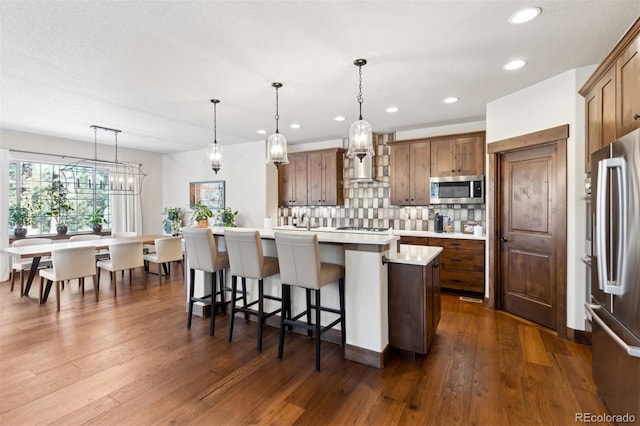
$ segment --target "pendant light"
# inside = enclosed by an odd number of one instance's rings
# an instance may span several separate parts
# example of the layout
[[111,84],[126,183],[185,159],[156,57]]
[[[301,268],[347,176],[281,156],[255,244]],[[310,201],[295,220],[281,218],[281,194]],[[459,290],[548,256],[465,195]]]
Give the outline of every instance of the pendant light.
[[287,164],[289,163],[287,155],[287,145],[286,138],[279,133],[278,123],[279,119],[278,91],[283,85],[277,81],[272,84],[276,91],[276,113],[275,117],[276,123],[276,128],[275,133],[269,136],[267,144],[267,163],[272,163],[277,167],[281,164]]
[[223,155],[223,148],[217,144],[217,105],[221,101],[217,99],[211,99],[211,101],[214,105],[214,142],[208,146],[207,151],[207,155],[211,169],[217,174],[221,167],[223,163],[222,159]]
[[353,62],[359,68],[359,91],[357,99],[359,104],[359,119],[352,124],[350,128],[349,139],[349,148],[347,154],[349,158],[358,157],[361,163],[366,155],[374,156],[371,125],[367,121],[363,120],[362,113],[362,105],[363,101],[362,92],[362,66],[366,65],[367,61],[364,59],[358,59]]

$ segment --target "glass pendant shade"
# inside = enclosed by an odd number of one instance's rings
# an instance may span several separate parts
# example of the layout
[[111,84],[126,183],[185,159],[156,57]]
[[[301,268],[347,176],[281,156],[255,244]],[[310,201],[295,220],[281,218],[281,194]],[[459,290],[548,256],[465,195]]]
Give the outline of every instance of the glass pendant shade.
[[372,136],[372,129],[370,123],[364,120],[359,120],[351,124],[349,136],[349,146],[347,156],[351,158],[356,157],[360,159],[360,161],[367,155],[374,156]]
[[275,164],[277,166],[281,164],[289,164],[287,153],[287,144],[286,139],[283,135],[278,133],[275,133],[268,137],[267,148],[267,163]]
[[223,147],[215,143],[211,143],[207,149],[207,155],[209,163],[211,168],[215,173],[215,175],[219,171],[223,164]]

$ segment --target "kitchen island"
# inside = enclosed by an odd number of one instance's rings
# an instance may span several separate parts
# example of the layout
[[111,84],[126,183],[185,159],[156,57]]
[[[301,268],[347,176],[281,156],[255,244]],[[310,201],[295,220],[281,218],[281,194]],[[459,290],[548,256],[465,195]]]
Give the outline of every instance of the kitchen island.
[[[396,262],[416,262],[415,258],[404,258],[390,253],[397,253],[397,244],[399,237],[387,232],[368,233],[336,231],[330,228],[313,228],[310,232],[315,232],[318,236],[322,261],[345,265],[346,358],[360,363],[379,368],[384,367],[384,360],[389,348],[388,299],[388,259],[392,258]],[[278,230],[289,231],[296,230],[306,232],[305,228],[277,227],[273,229],[259,229],[262,237],[264,254],[268,256],[277,256],[274,238],[274,232]],[[332,283],[323,290],[323,302],[329,306],[338,307],[338,299],[337,283]],[[264,280],[264,293],[280,297],[281,285],[280,277],[277,275]],[[295,291],[291,293],[294,313],[300,311],[305,302],[304,291]],[[217,240],[219,250],[225,250],[224,227],[213,227],[212,230]],[[211,289],[204,288],[204,283],[210,280],[203,280],[202,275],[196,282],[196,295],[203,295]],[[333,320],[332,314],[323,312],[321,322],[325,325]],[[255,298],[255,286],[248,285],[249,299]],[[227,273],[226,280],[230,283],[230,277]],[[271,305],[264,308],[270,309]]]

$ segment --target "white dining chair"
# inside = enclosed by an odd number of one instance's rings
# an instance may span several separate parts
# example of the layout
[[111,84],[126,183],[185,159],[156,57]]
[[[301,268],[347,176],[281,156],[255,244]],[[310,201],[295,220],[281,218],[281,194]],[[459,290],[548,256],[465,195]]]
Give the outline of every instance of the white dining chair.
[[154,243],[156,252],[145,254],[143,257],[146,262],[156,263],[158,265],[157,270],[160,285],[162,285],[162,269],[164,268],[168,277],[170,269],[164,266],[165,265],[175,261],[179,261],[182,268],[182,273],[184,276],[182,239],[179,237],[166,237],[164,238],[155,239]]
[[[17,271],[19,271],[21,287],[20,295],[22,298],[24,291],[24,272],[30,270],[32,266],[32,259],[14,259],[12,263],[12,277],[10,291],[14,291],[14,285]],[[30,238],[28,239],[17,240],[12,243],[12,247],[19,247],[32,245],[51,244],[54,240],[47,238]],[[39,263],[38,268],[49,268],[52,264],[50,258],[42,258]]]
[[97,262],[98,272],[98,289],[100,280],[100,273],[102,269],[109,271],[114,290],[114,298],[117,294],[117,276],[116,271],[120,271],[129,270],[129,278],[130,286],[132,283],[132,273],[133,269],[140,267],[142,270],[143,283],[146,290],[146,276],[144,266],[142,242],[138,241],[132,241],[130,242],[122,242],[109,245],[110,259]]
[[[67,280],[78,279],[82,280],[82,285],[84,290],[84,277],[92,276],[96,303],[98,300],[98,289],[96,277],[95,249],[89,245],[87,247],[76,247],[53,250],[51,256],[53,268],[40,270],[39,274],[41,278],[47,280],[47,287],[54,281],[56,288],[56,299],[57,311],[60,311],[60,287],[62,283]],[[40,286],[40,302],[43,303],[43,283],[41,279]]]

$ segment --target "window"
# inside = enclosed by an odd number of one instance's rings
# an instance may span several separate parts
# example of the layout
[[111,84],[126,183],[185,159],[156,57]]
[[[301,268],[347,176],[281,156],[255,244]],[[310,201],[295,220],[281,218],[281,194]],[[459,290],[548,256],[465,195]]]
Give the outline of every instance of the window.
[[[111,219],[111,206],[108,185],[100,183],[108,181],[109,173],[108,169],[95,169],[89,166],[76,168],[72,179],[68,173],[60,173],[65,165],[49,163],[26,161],[11,161],[9,167],[9,206],[33,207],[32,224],[27,226],[29,236],[57,233],[55,219],[47,215],[48,207],[46,190],[53,182],[60,180],[69,191],[68,199],[72,209],[69,214],[66,224],[70,233],[92,231],[91,216],[94,211],[101,211],[107,223],[104,227],[110,229]],[[8,230],[13,234],[13,226]]]

